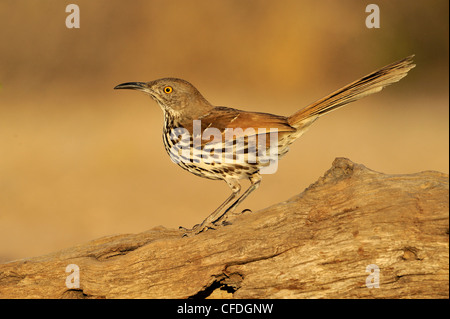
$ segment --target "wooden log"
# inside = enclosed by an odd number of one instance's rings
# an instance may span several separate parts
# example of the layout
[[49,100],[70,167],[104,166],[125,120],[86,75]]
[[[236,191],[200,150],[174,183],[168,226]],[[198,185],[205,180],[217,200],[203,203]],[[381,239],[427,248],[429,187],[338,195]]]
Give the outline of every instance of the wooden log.
[[[330,169],[317,181],[300,194],[286,201],[260,211],[243,213],[230,220],[231,224],[183,239],[179,230],[157,227],[142,233],[109,236],[47,255],[0,264],[0,298],[449,298],[449,202],[448,175],[439,172],[429,171],[405,175],[390,175],[379,173],[343,158],[337,158]],[[66,272],[66,267],[72,264],[79,266],[79,288],[70,286],[77,280],[70,281],[66,286],[66,278],[75,274]]]

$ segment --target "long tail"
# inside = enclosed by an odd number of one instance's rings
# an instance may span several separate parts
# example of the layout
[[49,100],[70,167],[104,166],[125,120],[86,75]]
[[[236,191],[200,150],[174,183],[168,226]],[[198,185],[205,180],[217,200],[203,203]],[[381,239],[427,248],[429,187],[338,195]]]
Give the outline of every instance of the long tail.
[[298,128],[311,123],[317,118],[322,115],[337,109],[349,103],[357,100],[369,95],[380,91],[385,87],[400,80],[407,75],[407,72],[414,67],[413,60],[414,54],[403,59],[388,65],[378,70],[373,72],[317,101],[288,117],[288,121],[291,126]]

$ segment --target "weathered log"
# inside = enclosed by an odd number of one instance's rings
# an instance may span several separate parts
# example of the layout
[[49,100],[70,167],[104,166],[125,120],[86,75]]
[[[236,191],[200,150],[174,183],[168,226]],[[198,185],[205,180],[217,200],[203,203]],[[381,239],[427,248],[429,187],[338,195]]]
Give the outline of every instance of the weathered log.
[[[183,239],[179,230],[158,227],[142,233],[111,236],[102,238],[48,255],[0,264],[0,298],[282,298],[449,298],[449,220],[448,175],[439,172],[429,171],[405,175],[390,175],[379,173],[343,158],[338,158],[324,176],[300,194],[286,201],[254,213],[248,212],[234,217],[228,225]],[[79,266],[79,288],[66,286],[66,270],[69,263]]]

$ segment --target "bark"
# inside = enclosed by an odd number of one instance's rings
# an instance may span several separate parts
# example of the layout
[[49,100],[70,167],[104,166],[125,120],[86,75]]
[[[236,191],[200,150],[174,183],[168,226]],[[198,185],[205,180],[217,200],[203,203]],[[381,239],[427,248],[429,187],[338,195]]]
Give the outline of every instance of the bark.
[[[388,175],[377,172],[343,158],[337,158],[325,175],[300,194],[286,201],[257,212],[247,212],[232,218],[229,225],[191,237],[182,238],[179,230],[158,227],[139,234],[116,235],[102,238],[48,255],[0,264],[0,298],[331,298],[449,298],[449,220],[448,175],[439,172],[429,171],[405,175]],[[66,287],[66,268],[70,263],[79,266],[79,287]]]

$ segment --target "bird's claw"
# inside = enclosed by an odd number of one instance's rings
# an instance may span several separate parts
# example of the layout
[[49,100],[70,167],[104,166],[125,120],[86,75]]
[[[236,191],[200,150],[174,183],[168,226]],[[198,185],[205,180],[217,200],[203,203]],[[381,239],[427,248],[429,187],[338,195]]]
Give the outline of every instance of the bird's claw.
[[209,229],[216,229],[212,226],[216,226],[214,225],[206,225],[196,224],[190,229],[180,226],[179,229],[180,230],[183,232],[182,238],[187,237],[193,236],[205,231]]

